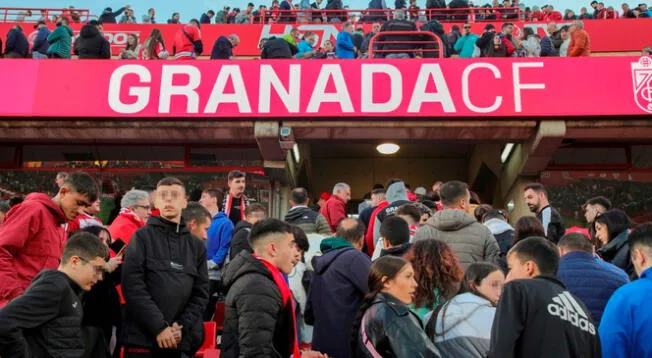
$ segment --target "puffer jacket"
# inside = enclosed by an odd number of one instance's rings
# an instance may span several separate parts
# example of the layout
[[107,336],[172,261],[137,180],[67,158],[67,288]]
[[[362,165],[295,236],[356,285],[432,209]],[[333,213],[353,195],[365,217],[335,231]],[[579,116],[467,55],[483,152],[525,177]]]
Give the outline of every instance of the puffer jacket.
[[228,291],[225,304],[225,317],[220,356],[224,358],[252,358],[256,357],[275,358],[289,358],[292,354],[292,336],[294,331],[292,322],[293,312],[290,304],[283,307],[281,293],[270,272],[257,258],[250,254],[242,252],[225,268],[223,279],[224,284]]
[[298,206],[290,209],[286,215],[284,221],[297,226],[303,230],[307,234],[320,234],[326,236],[331,236],[332,232],[326,219],[323,215],[307,207],[302,206]]
[[80,35],[75,42],[74,47],[74,53],[79,56],[80,59],[110,59],[111,57],[110,44],[99,31],[97,27],[91,24],[87,24],[80,30]]
[[628,236],[628,231],[623,231],[601,248],[597,250],[597,253],[606,261],[622,269],[631,277],[635,277],[635,272],[630,257],[630,252],[629,245],[627,240]]
[[[374,222],[372,231],[374,247],[373,250],[372,261],[379,257],[383,245],[380,241],[380,227],[385,218],[392,215],[397,211],[399,207],[405,204],[411,203],[408,199],[407,190],[403,181],[394,183],[388,187],[386,195],[386,200],[388,203],[385,207],[379,210],[376,215],[372,215],[371,221]],[[367,236],[369,236],[369,232],[368,230]],[[382,204],[378,206],[381,207]]]
[[418,230],[413,241],[428,239],[437,239],[449,245],[452,250],[457,256],[464,270],[472,263],[485,261],[499,264],[500,253],[500,249],[496,240],[489,229],[480,223],[473,217],[463,211],[457,210],[446,209],[437,212]]
[[372,358],[376,357],[391,358],[414,358],[439,357],[437,350],[423,330],[420,319],[414,313],[409,310],[408,306],[389,294],[379,293],[375,298],[373,302],[363,315],[358,336],[358,350],[356,357]]

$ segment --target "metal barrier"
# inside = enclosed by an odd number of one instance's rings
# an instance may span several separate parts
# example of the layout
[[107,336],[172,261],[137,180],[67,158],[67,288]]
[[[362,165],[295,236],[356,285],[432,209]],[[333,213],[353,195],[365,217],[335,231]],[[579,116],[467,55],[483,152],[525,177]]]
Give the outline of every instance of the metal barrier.
[[63,8],[0,8],[0,22],[37,22],[41,20],[48,22],[55,22],[58,16],[65,16],[69,18],[71,22],[76,23],[86,22],[93,19],[97,19],[97,16],[91,14],[89,9]]
[[[384,31],[375,35],[370,39],[368,56],[369,58],[384,57],[388,54],[412,53],[416,57],[419,52],[423,55],[419,57],[443,58],[443,42],[438,36],[431,32],[427,31]],[[420,37],[422,40],[393,41],[391,36],[409,36]],[[410,49],[383,49],[384,45],[417,45]],[[376,54],[381,54],[384,56],[376,56]]]
[[[340,9],[298,9],[292,10],[264,9],[256,16],[251,16],[251,23],[310,23],[333,22],[365,22],[386,21],[392,19],[397,9],[366,9],[362,10]],[[524,14],[519,7],[502,8],[484,7],[477,7],[473,8],[458,8],[402,9],[406,15],[406,19],[414,21],[422,21],[437,20],[441,22],[466,22],[513,21],[524,20]]]

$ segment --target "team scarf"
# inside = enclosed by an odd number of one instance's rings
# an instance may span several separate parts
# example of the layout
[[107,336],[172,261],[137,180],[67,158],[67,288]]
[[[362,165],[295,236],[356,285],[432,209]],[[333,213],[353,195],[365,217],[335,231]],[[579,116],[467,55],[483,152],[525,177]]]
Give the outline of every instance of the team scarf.
[[[223,206],[223,210],[226,215],[226,216],[230,216],[230,212],[232,208],[233,204],[233,196],[229,193],[228,192],[224,199]],[[247,200],[246,196],[242,193],[241,200],[240,211],[241,215],[241,219],[242,219],[246,218],[244,212],[247,205]]]
[[297,326],[294,303],[291,291],[286,280],[280,270],[270,262],[254,254],[251,255],[258,259],[269,270],[275,283],[279,289],[282,297],[282,306],[285,307],[289,304],[291,308],[291,312],[293,331],[291,335],[292,342],[291,340],[293,355],[293,357],[298,358],[301,356],[297,339]]
[[127,208],[122,208],[119,213],[119,215],[129,217],[134,221],[141,227],[145,225],[145,221],[137,215],[132,211]]

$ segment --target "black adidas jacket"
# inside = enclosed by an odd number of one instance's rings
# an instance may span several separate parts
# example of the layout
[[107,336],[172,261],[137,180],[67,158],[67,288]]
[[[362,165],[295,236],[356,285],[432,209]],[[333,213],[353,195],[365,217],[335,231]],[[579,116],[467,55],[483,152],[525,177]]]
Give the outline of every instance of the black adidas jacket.
[[597,327],[591,318],[591,314],[582,302],[568,292],[563,284],[555,277],[540,276],[533,279],[512,281],[506,284],[498,304],[491,334],[491,345],[489,357],[502,358],[518,357],[583,358],[601,357],[601,350]]

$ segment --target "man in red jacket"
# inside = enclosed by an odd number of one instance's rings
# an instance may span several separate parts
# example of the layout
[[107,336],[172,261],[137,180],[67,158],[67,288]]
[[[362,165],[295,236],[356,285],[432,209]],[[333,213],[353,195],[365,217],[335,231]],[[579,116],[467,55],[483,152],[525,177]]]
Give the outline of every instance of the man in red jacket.
[[151,213],[151,204],[149,199],[150,195],[146,191],[133,189],[127,192],[123,197],[121,201],[121,208],[120,213],[108,228],[112,238],[115,242],[119,240],[124,244],[128,244],[136,230],[144,226]]
[[6,220],[0,228],[0,307],[4,307],[9,302],[23,293],[35,276],[43,269],[56,269],[59,265],[66,240],[65,223],[74,219],[95,201],[99,190],[93,178],[85,173],[77,172],[71,174],[66,178],[57,195],[53,198],[41,193],[32,193],[27,196],[24,202],[15,206],[7,213]]
[[175,36],[175,41],[173,47],[173,52],[177,60],[195,60],[203,51],[203,46],[200,31],[200,25],[198,20],[192,19],[189,24],[182,27]]
[[326,203],[325,205],[320,208],[320,212],[326,219],[330,227],[332,232],[336,232],[338,224],[347,217],[346,210],[346,204],[351,198],[351,190],[349,185],[345,183],[337,183],[334,187],[333,194]]

